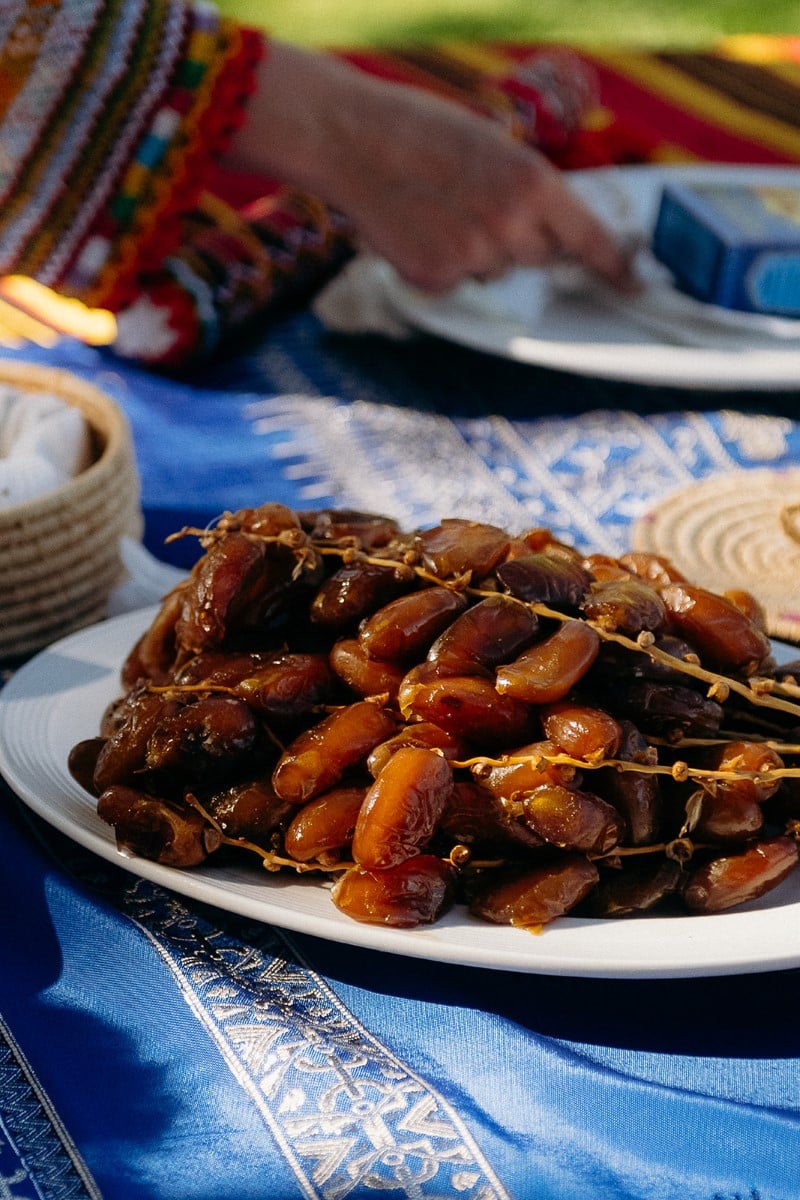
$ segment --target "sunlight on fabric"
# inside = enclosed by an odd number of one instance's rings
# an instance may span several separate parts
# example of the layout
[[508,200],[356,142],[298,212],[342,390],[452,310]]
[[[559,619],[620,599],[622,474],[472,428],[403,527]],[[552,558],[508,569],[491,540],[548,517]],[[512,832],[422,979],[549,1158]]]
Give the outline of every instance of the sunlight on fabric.
[[89,308],[79,300],[60,296],[38,282],[22,276],[5,276],[0,279],[0,339],[11,345],[18,345],[28,341],[43,346],[53,346],[59,334],[75,337],[90,345],[108,345],[114,341],[116,334],[116,321],[113,314],[104,309]]

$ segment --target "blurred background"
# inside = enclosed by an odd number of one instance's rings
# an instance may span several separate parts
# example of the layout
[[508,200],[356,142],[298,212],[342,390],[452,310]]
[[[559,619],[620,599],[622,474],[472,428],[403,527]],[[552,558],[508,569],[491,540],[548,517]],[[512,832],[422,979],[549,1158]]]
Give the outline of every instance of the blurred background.
[[587,45],[669,46],[687,48],[706,45],[722,35],[741,33],[800,34],[800,2],[796,0],[221,0],[220,7],[244,20],[269,29],[275,35],[309,45],[343,46],[420,43],[452,38],[564,41]]

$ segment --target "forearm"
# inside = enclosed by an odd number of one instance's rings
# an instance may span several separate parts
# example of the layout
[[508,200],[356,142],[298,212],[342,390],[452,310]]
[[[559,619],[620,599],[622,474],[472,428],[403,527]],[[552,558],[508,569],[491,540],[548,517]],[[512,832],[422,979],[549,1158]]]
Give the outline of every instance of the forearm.
[[604,227],[582,207],[553,166],[534,149],[511,138],[500,125],[459,105],[413,87],[382,81],[331,57],[312,53],[276,42],[259,72],[246,123],[233,144],[235,165],[307,190],[346,214],[364,245],[387,258],[407,280],[429,290],[446,290],[465,277],[493,275],[516,265],[537,265],[570,255],[612,281],[626,284],[627,265]]
[[333,57],[272,40],[267,54],[257,70],[256,89],[248,104],[247,120],[236,135],[225,161],[233,167],[280,181],[312,193],[332,204],[347,207],[350,197],[344,176],[356,171],[369,169],[370,145],[370,109],[375,102],[385,103],[385,86]]

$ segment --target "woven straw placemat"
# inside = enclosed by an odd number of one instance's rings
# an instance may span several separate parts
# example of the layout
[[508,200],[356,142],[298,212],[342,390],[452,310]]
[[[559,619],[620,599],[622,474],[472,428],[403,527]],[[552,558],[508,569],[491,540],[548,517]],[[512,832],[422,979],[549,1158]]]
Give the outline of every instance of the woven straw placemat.
[[37,499],[0,511],[0,661],[16,661],[68,633],[103,617],[110,591],[124,576],[118,541],[125,534],[140,539],[142,531],[139,481],[127,419],[111,398],[98,388],[67,371],[11,361],[0,361],[0,382],[21,390],[52,393],[80,409],[92,430],[95,458],[89,467],[66,484]]
[[668,496],[632,527],[632,547],[666,556],[691,581],[718,592],[745,588],[759,600],[765,611],[769,633],[774,637],[800,643],[800,469],[779,470],[759,468],[721,474],[693,484]]

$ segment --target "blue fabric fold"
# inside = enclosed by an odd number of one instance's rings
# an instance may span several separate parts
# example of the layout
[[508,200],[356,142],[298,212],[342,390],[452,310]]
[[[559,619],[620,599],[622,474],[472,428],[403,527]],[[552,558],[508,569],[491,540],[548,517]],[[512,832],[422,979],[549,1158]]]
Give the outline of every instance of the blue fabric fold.
[[[579,1197],[794,1200],[800,1161],[796,1014],[800,972],[710,980],[618,982],[509,974],[424,963],[283,933],[184,900],[92,857],[5,799],[0,824],[9,867],[0,882],[1,944],[0,1011],[104,1200],[199,1200],[214,1196],[292,1200],[296,1196],[514,1197],[518,1200],[575,1200]],[[6,1130],[14,1097],[0,1091],[0,1128]]]

